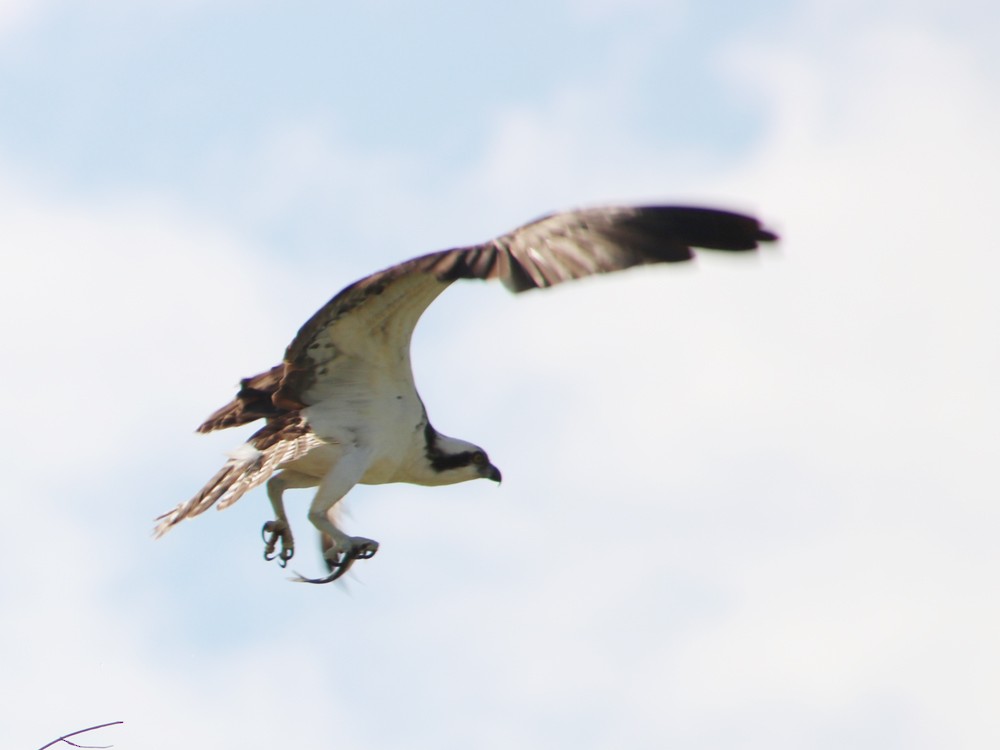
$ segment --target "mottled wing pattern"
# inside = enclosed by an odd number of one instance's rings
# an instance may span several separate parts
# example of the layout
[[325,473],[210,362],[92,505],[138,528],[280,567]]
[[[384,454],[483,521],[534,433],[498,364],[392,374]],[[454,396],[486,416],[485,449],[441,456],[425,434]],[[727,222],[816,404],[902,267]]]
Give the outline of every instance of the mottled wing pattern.
[[693,247],[731,251],[748,251],[777,238],[752,217],[726,211],[689,207],[651,206],[647,207],[603,207],[551,214],[482,244],[431,253],[385,269],[347,287],[319,310],[301,329],[286,352],[283,376],[272,401],[282,407],[297,408],[319,401],[330,392],[321,386],[325,377],[335,374],[332,364],[338,355],[337,341],[347,338],[389,350],[407,347],[414,327],[422,312],[451,283],[459,279],[498,279],[514,293],[645,264],[686,261],[693,257]]
[[236,502],[242,495],[267,480],[281,464],[300,458],[321,443],[298,413],[290,413],[271,419],[249,439],[248,445],[235,452],[222,468],[194,497],[158,518],[154,534],[158,537],[186,518],[198,515],[217,503],[220,510]]
[[375,375],[403,380],[410,379],[409,348],[412,333],[420,316],[431,302],[452,283],[452,279],[443,279],[411,260],[372,275],[349,286],[327,303],[304,324],[286,351],[283,376],[272,400],[278,407],[291,409],[302,408],[336,396],[338,384],[349,370],[353,371],[348,378],[356,382]]

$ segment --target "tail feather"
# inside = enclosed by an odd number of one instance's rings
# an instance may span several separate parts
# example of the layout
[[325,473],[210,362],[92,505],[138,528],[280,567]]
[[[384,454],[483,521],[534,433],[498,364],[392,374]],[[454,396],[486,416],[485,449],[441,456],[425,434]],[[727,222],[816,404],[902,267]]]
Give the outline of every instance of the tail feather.
[[247,492],[263,483],[283,464],[300,458],[322,442],[311,432],[301,432],[284,439],[277,440],[261,450],[248,443],[240,448],[194,497],[157,518],[153,536],[159,538],[182,520],[199,515],[215,504],[219,510],[227,508],[238,500]]

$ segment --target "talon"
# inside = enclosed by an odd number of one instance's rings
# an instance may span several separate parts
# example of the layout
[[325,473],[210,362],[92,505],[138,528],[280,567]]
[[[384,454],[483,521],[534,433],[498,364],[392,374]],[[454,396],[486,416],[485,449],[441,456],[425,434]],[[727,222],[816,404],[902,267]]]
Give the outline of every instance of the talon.
[[[289,528],[286,523],[275,520],[267,522],[263,525],[261,533],[263,541],[265,542],[264,559],[268,561],[277,560],[280,567],[285,567],[290,559],[294,556],[294,542]],[[276,552],[276,547],[279,539],[281,543],[280,551]]]
[[352,560],[365,559],[369,559],[375,555],[379,548],[379,543],[373,540],[360,537],[352,537],[350,540],[350,546],[344,553],[344,557]]

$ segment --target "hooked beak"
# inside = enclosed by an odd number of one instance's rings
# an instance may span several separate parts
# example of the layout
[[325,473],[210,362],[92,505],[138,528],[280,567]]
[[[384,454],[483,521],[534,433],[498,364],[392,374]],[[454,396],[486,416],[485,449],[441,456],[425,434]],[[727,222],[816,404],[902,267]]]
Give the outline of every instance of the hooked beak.
[[502,476],[500,470],[494,465],[490,464],[485,470],[483,476],[486,478],[499,484],[502,480]]

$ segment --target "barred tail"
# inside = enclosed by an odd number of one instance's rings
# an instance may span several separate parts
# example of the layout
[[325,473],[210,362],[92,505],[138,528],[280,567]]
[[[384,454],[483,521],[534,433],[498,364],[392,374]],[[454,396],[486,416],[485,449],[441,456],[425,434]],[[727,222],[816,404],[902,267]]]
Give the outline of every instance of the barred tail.
[[245,493],[266,481],[283,463],[300,458],[321,442],[313,433],[308,432],[283,440],[279,440],[261,450],[248,443],[233,453],[226,463],[194,497],[154,520],[158,522],[154,530],[154,537],[159,538],[171,528],[186,518],[199,515],[215,504],[219,510],[227,508],[241,498]]

